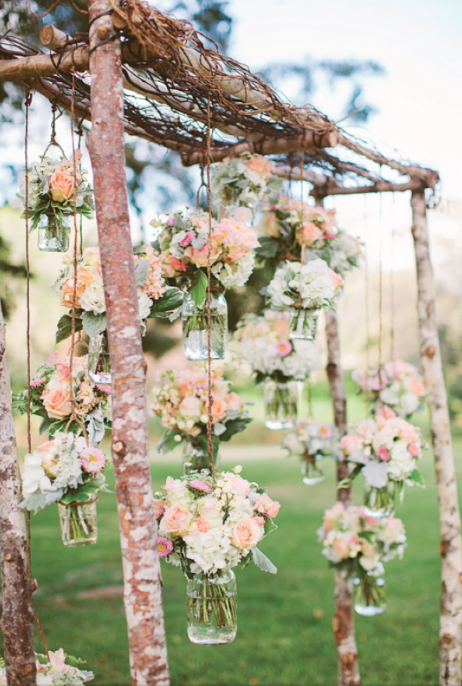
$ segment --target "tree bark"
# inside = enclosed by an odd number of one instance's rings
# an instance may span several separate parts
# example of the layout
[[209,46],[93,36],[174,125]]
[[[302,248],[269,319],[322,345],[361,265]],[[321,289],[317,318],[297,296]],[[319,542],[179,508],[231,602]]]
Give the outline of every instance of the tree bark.
[[[353,583],[351,579],[345,579],[336,571],[335,576],[335,592],[336,608],[333,620],[333,630],[338,653],[339,673],[339,686],[359,686],[360,680],[358,654],[355,638],[355,631],[353,601]],[[334,407],[334,422],[341,437],[347,432],[346,399],[340,356],[340,344],[337,313],[331,310],[326,310],[326,332],[328,355],[327,373]],[[351,487],[337,490],[336,499],[348,506],[352,499]],[[337,483],[344,479],[348,474],[348,468],[346,463],[338,462],[337,469]]]
[[0,516],[1,590],[3,607],[1,621],[8,686],[36,686],[36,673],[33,636],[34,611],[32,601],[32,585],[28,559],[26,530],[24,512],[20,507],[21,494],[17,450],[12,411],[9,372],[6,349],[5,328],[0,302],[0,443],[1,447],[0,460]]
[[462,589],[461,578],[462,569],[461,526],[447,397],[444,380],[435,309],[435,288],[432,266],[430,260],[425,198],[423,192],[413,192],[412,199],[413,225],[412,229],[416,258],[418,290],[418,309],[420,340],[420,353],[431,418],[432,445],[434,453],[440,522],[440,552],[442,559],[442,583],[440,607],[440,684],[446,686],[460,686],[462,677],[461,670]]
[[160,567],[156,542],[157,532],[149,465],[145,378],[146,367],[142,352],[134,265],[129,223],[125,170],[123,112],[123,89],[120,42],[114,31],[109,0],[89,0],[92,127],[89,137],[89,148],[94,175],[96,212],[104,283],[112,377],[113,427],[112,450],[115,473],[124,578],[124,600],[128,630],[132,683],[136,686],[168,686],[169,682],[161,588]]

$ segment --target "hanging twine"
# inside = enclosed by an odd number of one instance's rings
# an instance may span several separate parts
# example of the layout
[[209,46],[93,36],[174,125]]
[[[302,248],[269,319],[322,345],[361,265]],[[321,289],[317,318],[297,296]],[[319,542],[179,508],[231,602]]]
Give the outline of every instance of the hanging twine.
[[390,360],[394,361],[395,357],[395,302],[394,279],[393,259],[395,242],[395,232],[396,228],[395,223],[396,218],[395,211],[395,205],[396,195],[393,191],[392,196],[392,218],[391,225],[392,223],[390,245],[390,284]]
[[211,295],[212,291],[211,284],[211,259],[212,217],[211,178],[211,124],[210,97],[207,98],[206,146],[206,184],[207,194],[208,216],[207,253],[207,294],[206,305],[207,327],[207,371],[208,389],[207,410],[208,416],[207,429],[208,459],[210,465],[213,478],[215,478],[215,469],[213,449],[212,432],[213,425],[212,410],[213,399],[212,394],[212,369],[211,346]]
[[383,247],[382,224],[382,207],[383,203],[382,196],[382,192],[379,195],[379,209],[378,226],[379,248],[379,299],[378,303],[379,317],[379,330],[378,353],[378,369],[379,385],[381,385],[382,375],[382,364],[383,362],[382,357],[383,335]]
[[[365,356],[365,362],[366,384],[368,384],[368,378],[370,362],[369,354],[370,338],[370,310],[369,287],[369,275],[368,252],[368,218],[367,195],[364,194],[363,199],[364,203],[363,208],[363,218],[365,230],[364,237],[364,242],[365,246],[364,253],[364,268],[365,290],[365,323],[366,333]],[[368,406],[368,395],[366,391],[364,395],[366,409]]]

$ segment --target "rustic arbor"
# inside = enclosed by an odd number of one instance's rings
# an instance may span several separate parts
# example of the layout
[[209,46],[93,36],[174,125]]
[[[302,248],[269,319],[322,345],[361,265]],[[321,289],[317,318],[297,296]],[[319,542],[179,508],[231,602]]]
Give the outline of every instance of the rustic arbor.
[[[440,643],[440,684],[455,686],[461,683],[462,561],[459,512],[450,431],[434,307],[434,285],[428,245],[425,192],[435,187],[439,177],[435,171],[388,158],[350,135],[311,106],[298,108],[282,100],[273,90],[241,64],[205,46],[202,38],[188,22],[178,21],[136,0],[89,0],[90,35],[73,38],[48,25],[41,33],[41,43],[52,52],[46,53],[9,35],[0,40],[0,81],[14,81],[40,93],[63,109],[72,110],[78,119],[92,121],[89,145],[94,173],[97,216],[107,307],[110,354],[114,376],[114,434],[112,443],[125,578],[125,604],[129,634],[133,684],[168,684],[158,559],[155,546],[156,527],[152,505],[147,456],[145,373],[141,352],[123,163],[123,131],[180,152],[185,165],[205,165],[208,115],[211,123],[210,158],[212,162],[248,151],[273,156],[281,177],[306,180],[317,203],[329,195],[412,191],[413,231],[416,252],[422,365],[429,399],[440,511],[442,572]],[[343,686],[357,686],[360,680],[354,633],[351,588],[338,576],[336,580],[336,610],[333,625],[339,656],[339,683]],[[346,430],[346,403],[341,370],[337,315],[327,316],[328,373],[334,404],[335,423],[342,433]],[[19,557],[24,557],[24,540],[20,536],[15,541]],[[27,603],[21,612],[24,621],[29,621]],[[4,585],[4,594],[15,593],[14,586]],[[5,535],[4,517],[0,511],[1,536]],[[0,481],[8,477],[2,463]],[[348,489],[340,497],[349,499]]]

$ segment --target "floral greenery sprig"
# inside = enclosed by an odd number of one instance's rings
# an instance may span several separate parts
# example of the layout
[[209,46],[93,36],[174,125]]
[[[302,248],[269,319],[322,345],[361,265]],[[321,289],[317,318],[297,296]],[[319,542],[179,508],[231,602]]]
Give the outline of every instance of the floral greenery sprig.
[[258,384],[268,378],[281,383],[294,379],[305,380],[311,372],[320,366],[319,354],[315,345],[310,341],[289,340],[289,313],[266,310],[261,316],[251,313],[246,314],[239,323],[233,337],[233,349],[237,358],[243,358],[250,366],[256,377]]
[[[47,430],[51,438],[58,431],[68,431],[78,435],[82,432],[82,425],[74,419],[71,423],[72,408],[71,388],[75,402],[75,415],[84,426],[91,444],[98,444],[104,436],[105,428],[111,426],[111,387],[92,383],[87,372],[87,356],[73,357],[72,364],[72,380],[70,373],[70,358],[61,361],[56,352],[47,357],[44,365],[39,367],[30,385],[31,413],[42,418],[40,434]],[[22,414],[26,414],[28,409],[28,390],[22,390],[14,398],[15,408]]]
[[319,422],[310,418],[303,422],[299,422],[294,430],[287,433],[284,437],[282,443],[283,448],[287,449],[290,456],[317,458],[318,456],[329,457],[336,459],[340,459],[340,446],[338,432],[335,426],[328,424]]
[[398,416],[409,419],[413,413],[422,409],[425,396],[425,388],[423,380],[416,367],[401,360],[394,360],[383,365],[379,371],[378,367],[369,369],[367,373],[361,370],[352,371],[352,379],[358,384],[358,392],[364,392],[369,401],[373,404],[373,412],[385,405],[391,408]]
[[354,466],[350,477],[340,483],[339,488],[348,485],[361,471],[368,485],[374,488],[384,488],[388,482],[394,482],[402,489],[405,484],[412,485],[416,484],[423,485],[422,478],[416,464],[422,455],[420,432],[418,428],[401,418],[395,416],[390,409],[386,408],[388,412],[376,414],[375,419],[369,418],[358,424],[353,432],[344,436],[340,442],[343,458]]
[[[74,261],[72,256],[64,256],[63,267],[57,279],[52,283],[52,287],[62,296],[61,305],[71,308],[75,305],[75,331],[84,329],[88,336],[94,337],[105,331],[107,327],[106,310],[100,253],[97,247],[88,247],[77,259],[77,279],[74,285]],[[134,258],[140,322],[144,331],[146,319],[153,317],[170,317],[182,305],[183,295],[179,289],[168,287],[162,275],[163,268],[159,255],[150,245],[145,245],[140,252],[135,253]],[[62,316],[58,323],[56,342],[63,340],[71,335],[72,325],[72,316],[70,312]]]
[[283,310],[289,307],[296,307],[306,309],[318,309],[322,307],[336,309],[334,298],[340,293],[343,283],[342,278],[328,267],[327,263],[319,258],[304,264],[288,261],[278,268],[272,280],[265,291],[269,298],[271,307],[276,310]]
[[273,195],[281,190],[282,180],[274,175],[274,163],[261,155],[246,153],[237,158],[228,158],[212,167],[212,190],[216,202],[223,206],[233,203],[253,209],[267,195]]
[[237,466],[233,471],[217,473],[216,480],[206,472],[195,472],[177,479],[168,476],[165,486],[156,495],[154,503],[159,525],[158,547],[160,556],[173,565],[180,566],[187,577],[192,578],[194,574],[212,575],[239,565],[244,567],[252,560],[263,571],[276,573],[276,568],[257,547],[264,536],[276,528],[273,522],[279,511],[281,505],[269,497],[265,489],[240,477],[241,467]]
[[[207,434],[208,412],[208,380],[206,370],[184,370],[178,372],[168,371],[162,375],[160,388],[156,392],[152,410],[160,419],[165,430],[157,449],[164,453],[169,452],[184,441],[198,449],[208,451]],[[244,401],[239,395],[229,390],[230,382],[224,380],[219,371],[214,371],[212,377],[211,392],[213,401],[211,410],[212,418],[212,442],[215,456],[216,456],[220,442],[228,441],[236,434],[243,431],[252,420],[245,409]]]
[[22,486],[23,501],[20,505],[30,511],[36,511],[52,503],[59,501],[66,503],[87,503],[99,490],[107,490],[105,478],[103,472],[106,465],[106,460],[103,452],[94,446],[88,444],[86,439],[82,436],[76,436],[72,433],[56,432],[53,439],[38,446],[34,452],[25,456]]
[[[160,254],[166,278],[173,279],[175,284],[188,290],[195,304],[200,307],[205,303],[207,292],[207,276],[209,215],[201,211],[184,211],[150,223],[159,231],[154,245]],[[244,285],[252,272],[254,264],[254,250],[258,245],[257,232],[234,217],[226,217],[219,221],[212,219],[211,251],[210,256],[213,287],[223,290]]]
[[331,565],[338,569],[347,577],[361,576],[367,573],[379,573],[382,569],[382,563],[397,558],[402,558],[407,544],[405,529],[401,520],[393,517],[379,519],[367,516],[363,508],[354,506],[346,506],[338,501],[333,507],[325,511],[323,525],[318,531],[318,539],[323,545],[323,554],[329,561]]
[[[46,214],[55,216],[57,220],[62,221],[65,216],[73,215],[74,211],[90,219],[92,218],[94,206],[93,191],[88,182],[85,171],[80,169],[81,151],[75,151],[75,166],[78,171],[74,175],[74,161],[63,156],[59,160],[55,161],[48,157],[42,157],[40,162],[34,162],[28,172],[28,215],[31,220],[30,230],[37,228],[42,215]],[[18,196],[25,205],[26,200],[25,175]]]

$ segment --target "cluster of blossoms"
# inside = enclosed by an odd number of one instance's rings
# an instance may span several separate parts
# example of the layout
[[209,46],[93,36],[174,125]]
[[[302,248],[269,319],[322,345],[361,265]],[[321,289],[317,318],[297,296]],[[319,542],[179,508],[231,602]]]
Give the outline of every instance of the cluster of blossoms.
[[[38,370],[30,385],[31,413],[43,417],[41,431],[48,430],[52,433],[59,430],[70,430],[77,434],[81,431],[80,425],[74,421],[67,427],[73,411],[72,393],[74,400],[75,415],[85,426],[90,443],[98,444],[104,436],[104,427],[110,425],[111,415],[110,386],[95,384],[90,380],[87,370],[87,356],[72,357],[72,377],[70,365],[71,359],[61,360],[56,353],[52,353]],[[26,414],[28,405],[28,390],[23,390],[15,398],[15,405],[20,412]]]
[[[165,219],[151,222],[159,232],[157,242],[164,267],[164,272],[167,277],[178,277],[183,276],[191,282],[197,270],[205,269],[208,261],[208,247],[209,215],[201,211],[179,212]],[[254,264],[254,250],[258,245],[258,239],[255,230],[246,226],[244,222],[232,217],[226,217],[219,221],[212,219],[211,245],[210,254],[212,277],[225,289],[244,285],[252,272]]]
[[303,265],[299,262],[285,262],[283,266],[278,268],[266,291],[270,299],[271,307],[277,310],[283,310],[289,307],[299,307],[305,309],[317,309],[323,307],[335,308],[334,298],[340,293],[343,283],[342,278],[331,269],[324,260],[316,259]]
[[358,390],[364,392],[370,401],[374,403],[375,408],[385,405],[391,408],[398,416],[408,418],[416,411],[421,409],[425,394],[425,389],[423,381],[416,367],[401,360],[397,360],[386,363],[380,370],[378,368],[370,369],[368,373],[356,369],[352,374],[352,378],[358,385]]
[[105,479],[102,472],[106,465],[106,460],[102,451],[95,447],[87,444],[87,440],[82,436],[76,436],[71,433],[57,432],[53,439],[38,446],[34,452],[25,456],[23,477],[22,481],[23,507],[28,510],[37,510],[62,499],[67,493],[71,501],[84,501],[99,490],[105,489]]
[[321,248],[334,239],[337,233],[335,222],[335,211],[310,205],[300,200],[294,200],[281,195],[277,203],[270,204],[263,208],[264,212],[261,224],[263,235],[282,240],[290,248],[293,243],[306,247]]
[[364,254],[363,243],[357,238],[349,234],[340,228],[334,239],[329,244],[329,251],[325,252],[320,252],[319,256],[326,260],[331,268],[337,273],[343,276],[352,269],[360,266],[360,261]]
[[377,413],[375,418],[369,418],[358,424],[354,432],[346,435],[341,439],[340,446],[345,460],[356,465],[358,470],[362,472],[367,483],[374,488],[382,488],[390,481],[410,484],[421,483],[421,478],[417,468],[417,462],[421,456],[421,439],[419,429],[403,419],[396,416],[394,412],[388,408],[384,408],[383,412]]
[[283,181],[274,176],[274,166],[272,162],[261,155],[247,153],[238,158],[228,158],[213,167],[212,176],[212,191],[217,202],[223,206],[233,203],[249,207],[255,207],[266,195],[278,192]]
[[[82,686],[86,683],[94,679],[94,673],[90,671],[79,668],[86,663],[83,660],[67,655],[62,648],[56,651],[48,651],[47,655],[35,654],[37,675],[36,680],[37,686]],[[0,657],[0,686],[8,686],[6,675],[5,662]]]
[[[76,316],[82,319],[83,327],[89,336],[93,336],[97,333],[102,333],[106,327],[105,317],[101,320],[106,311],[100,255],[99,248],[85,248],[83,252],[77,259],[76,283],[74,279],[74,261],[72,256],[64,256],[63,261],[64,265],[58,277],[52,284],[54,288],[62,297],[61,304],[66,307],[76,307]],[[159,256],[151,246],[143,246],[142,252],[136,253],[134,257],[140,320],[144,322],[151,314],[154,301],[161,301],[168,288],[162,275],[163,267]],[[95,333],[95,321],[98,326]],[[181,300],[176,305],[181,305]]]
[[[169,371],[162,375],[160,388],[156,392],[155,400],[152,406],[153,412],[161,418],[162,425],[166,430],[158,448],[166,453],[184,440],[192,444],[206,442],[206,428],[208,421],[208,402],[209,388],[207,374],[204,370],[185,370],[177,372]],[[212,401],[211,411],[213,427],[213,435],[220,440],[228,440],[236,433],[243,430],[250,420],[244,406],[244,400],[237,394],[229,390],[230,382],[224,380],[220,372],[214,371],[212,377],[211,391]]]
[[[75,158],[76,174],[74,174],[74,160],[63,157],[56,162],[48,157],[42,157],[41,162],[33,163],[28,172],[28,215],[31,220],[31,230],[36,228],[43,214],[54,214],[58,220],[62,220],[64,215],[74,214],[74,203],[76,212],[91,219],[93,208],[93,192],[88,183],[85,171],[80,170],[79,166],[81,155],[80,151],[76,151]],[[25,205],[26,203],[26,180],[24,175],[18,195]]]
[[[176,566],[181,566],[186,575],[201,574],[211,575],[250,561],[249,552],[257,565],[269,572],[272,565],[256,547],[265,534],[274,528],[272,520],[279,512],[280,504],[269,497],[265,490],[254,483],[250,483],[239,475],[240,467],[235,467],[233,472],[219,472],[214,479],[205,472],[201,472],[175,479],[168,477],[165,485],[155,501],[155,509],[159,524],[158,548],[160,556]],[[261,566],[261,559],[266,561],[268,565]]]
[[367,516],[363,508],[354,506],[347,506],[338,502],[324,513],[323,525],[318,531],[319,540],[323,545],[323,553],[330,562],[349,576],[359,572],[379,572],[383,563],[391,560],[397,557],[402,558],[406,545],[406,535],[403,523],[400,519],[392,517],[379,519]]
[[289,455],[294,456],[315,458],[319,457],[331,457],[338,460],[340,453],[340,449],[337,429],[333,425],[318,422],[309,418],[307,421],[298,423],[295,429],[286,434],[281,445],[289,451]]
[[320,367],[319,354],[314,344],[308,341],[294,340],[289,339],[289,324],[290,316],[288,312],[274,312],[267,309],[262,315],[246,314],[239,323],[234,336],[235,347],[237,354],[247,362],[256,375],[258,383],[266,378],[271,378],[276,381],[282,382],[293,379],[304,380],[314,370]]

